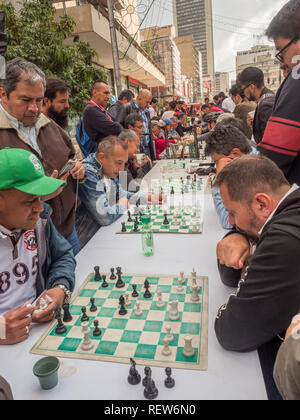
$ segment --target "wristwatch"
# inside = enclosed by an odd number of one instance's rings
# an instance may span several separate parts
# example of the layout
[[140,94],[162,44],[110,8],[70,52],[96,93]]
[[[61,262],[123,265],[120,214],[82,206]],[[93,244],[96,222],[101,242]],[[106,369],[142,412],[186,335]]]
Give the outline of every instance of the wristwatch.
[[58,287],[64,291],[65,295],[64,303],[70,303],[71,295],[72,297],[72,292],[68,289],[67,288],[65,285],[60,285],[62,284],[56,286]]

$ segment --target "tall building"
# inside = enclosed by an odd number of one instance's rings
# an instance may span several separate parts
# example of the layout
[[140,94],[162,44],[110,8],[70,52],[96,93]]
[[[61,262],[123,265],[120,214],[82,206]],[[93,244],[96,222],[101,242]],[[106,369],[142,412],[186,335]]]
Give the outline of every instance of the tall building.
[[177,36],[181,37],[189,35],[193,35],[196,48],[202,53],[202,60],[203,76],[205,77],[209,76],[213,81],[214,77],[214,51],[213,30],[212,7],[212,0],[173,0],[174,21],[176,28]]
[[216,72],[215,75],[215,91],[218,95],[218,93],[223,92],[228,96],[229,94],[229,73],[223,72]]
[[266,87],[267,87],[276,93],[283,79],[282,72],[280,68],[280,64],[275,57],[277,52],[275,48],[276,47],[264,45],[256,45],[249,50],[241,51],[237,53],[236,61],[236,65],[237,75],[241,72],[248,67],[256,67],[260,68],[263,72],[265,77],[265,83]]

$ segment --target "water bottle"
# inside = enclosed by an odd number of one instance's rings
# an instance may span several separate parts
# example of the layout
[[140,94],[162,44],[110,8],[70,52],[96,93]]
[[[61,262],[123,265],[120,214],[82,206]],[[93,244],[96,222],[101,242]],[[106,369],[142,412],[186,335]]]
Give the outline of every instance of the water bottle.
[[154,242],[153,233],[151,230],[151,217],[149,216],[142,216],[141,221],[142,219],[142,244],[143,252],[144,256],[145,256],[149,257],[154,255]]

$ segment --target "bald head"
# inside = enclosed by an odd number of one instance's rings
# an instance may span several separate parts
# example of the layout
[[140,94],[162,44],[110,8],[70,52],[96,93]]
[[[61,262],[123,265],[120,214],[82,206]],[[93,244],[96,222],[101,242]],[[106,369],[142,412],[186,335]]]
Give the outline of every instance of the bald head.
[[111,95],[110,87],[104,82],[95,82],[91,88],[92,100],[102,107],[106,108],[107,105],[110,99]]
[[136,102],[142,111],[143,110],[147,108],[148,108],[151,103],[152,99],[152,94],[149,90],[145,89],[144,89],[140,91],[137,97]]

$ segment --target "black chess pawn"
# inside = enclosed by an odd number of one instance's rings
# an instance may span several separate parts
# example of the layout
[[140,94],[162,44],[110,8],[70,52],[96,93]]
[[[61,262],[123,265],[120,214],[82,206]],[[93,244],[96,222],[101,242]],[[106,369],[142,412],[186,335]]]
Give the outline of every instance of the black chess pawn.
[[114,272],[114,268],[111,268],[111,273],[110,280],[116,280],[116,277]]
[[67,330],[67,327],[63,324],[62,319],[61,309],[60,307],[56,307],[56,308],[54,312],[56,321],[57,319],[58,324],[55,330],[55,334],[60,335],[64,334]]
[[95,275],[94,280],[97,281],[101,281],[100,267],[99,266],[95,266],[97,267],[94,267]]
[[107,288],[109,285],[106,280],[106,275],[103,275],[102,278],[103,279],[102,288]]
[[152,372],[150,367],[145,367],[144,370],[145,376],[142,383],[145,388],[146,385],[148,376],[152,377],[151,376],[151,374]]
[[127,231],[126,227],[126,223],[124,222],[122,222],[122,231],[121,229],[122,233],[126,233]]
[[132,220],[133,220],[131,216],[131,212],[129,210],[128,212],[128,222],[132,222]]
[[102,336],[101,335],[102,333],[99,327],[99,321],[97,320],[94,321],[94,326],[95,328],[93,332],[93,336],[96,337]]
[[170,224],[167,216],[167,212],[166,214],[165,212],[164,217],[163,225],[169,225]]
[[82,307],[81,310],[82,314],[83,314],[81,318],[81,322],[88,322],[89,320],[89,318],[86,313],[87,309],[86,307]]
[[151,376],[148,376],[146,382],[144,393],[145,398],[149,400],[152,400],[157,398],[158,396],[158,390],[153,379],[152,380]]
[[90,301],[91,305],[90,310],[90,312],[96,312],[98,309],[95,304],[95,298],[91,298]]
[[71,322],[72,320],[73,319],[69,309],[70,308],[70,304],[68,303],[64,303],[62,307],[64,311],[63,321],[66,322]]
[[148,280],[146,279],[144,283],[145,293],[144,292],[144,297],[145,299],[149,299],[153,296],[152,295],[149,289],[150,289],[150,285]]
[[125,299],[123,295],[121,296],[120,297],[119,302],[120,306],[119,315],[123,316],[127,314],[127,311],[125,307]]
[[136,298],[137,296],[138,298],[139,294],[137,291],[137,285],[133,284],[132,287],[133,288],[132,297]]
[[172,187],[171,190],[171,195],[174,195],[175,193],[174,187]]
[[134,231],[135,233],[139,232],[138,223],[136,222],[134,222]]
[[118,279],[115,286],[116,288],[120,289],[125,287],[125,284],[122,279],[121,274],[118,273]]
[[170,389],[174,387],[175,385],[175,380],[171,377],[172,373],[172,369],[170,368],[166,368],[165,370],[167,377],[164,382],[166,387]]
[[131,367],[129,373],[128,380],[129,384],[134,385],[138,385],[141,381],[141,377],[137,370],[136,369],[136,362],[132,358],[130,359]]

